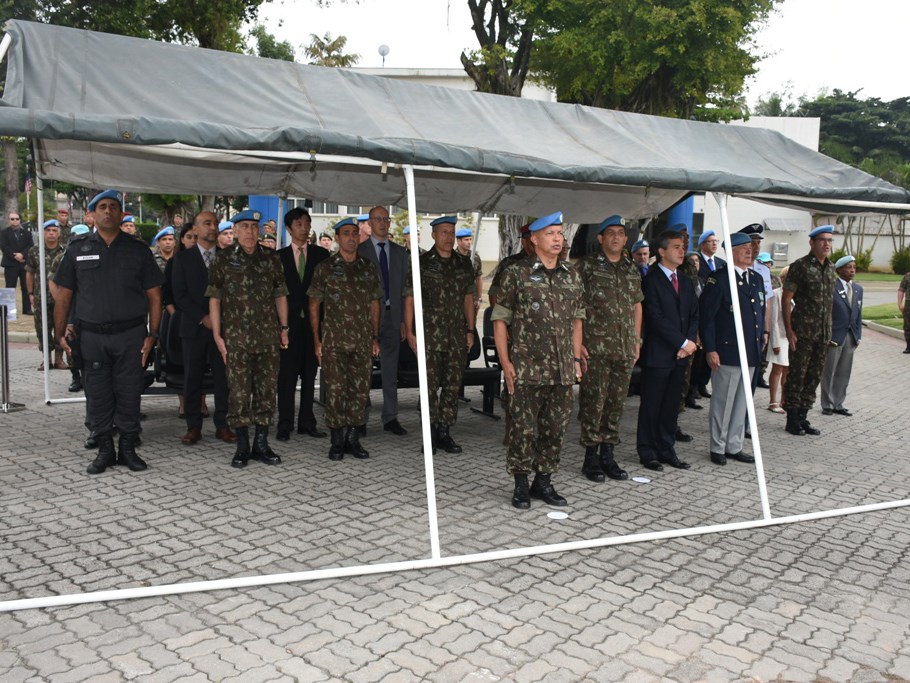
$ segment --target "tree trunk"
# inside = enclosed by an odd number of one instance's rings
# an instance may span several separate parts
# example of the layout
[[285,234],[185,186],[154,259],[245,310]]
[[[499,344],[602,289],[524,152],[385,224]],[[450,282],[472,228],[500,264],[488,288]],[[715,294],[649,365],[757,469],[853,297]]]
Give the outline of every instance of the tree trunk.
[[523,217],[519,215],[509,215],[501,214],[499,217],[499,228],[498,228],[500,243],[500,260],[517,252],[520,248],[520,240],[519,229],[525,222]]
[[19,195],[20,191],[19,182],[19,171],[18,164],[17,145],[15,139],[4,138],[0,143],[4,160],[5,176],[5,213],[12,211],[19,212]]
[[200,201],[201,207],[200,211],[208,211],[215,212],[216,195],[200,195]]

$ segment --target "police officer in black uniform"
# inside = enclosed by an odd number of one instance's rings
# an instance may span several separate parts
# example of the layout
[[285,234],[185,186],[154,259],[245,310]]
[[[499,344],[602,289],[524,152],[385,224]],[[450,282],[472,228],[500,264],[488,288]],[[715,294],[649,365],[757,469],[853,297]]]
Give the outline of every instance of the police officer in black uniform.
[[[54,277],[58,290],[55,309],[55,329],[64,330],[75,293],[75,334],[72,338],[60,337],[60,346],[69,353],[74,345],[82,358],[86,401],[86,422],[96,435],[99,448],[97,456],[87,469],[88,474],[99,474],[112,465],[123,464],[133,471],[142,471],[148,466],[136,453],[135,448],[139,430],[140,400],[144,386],[143,377],[148,357],[157,340],[161,313],[161,288],[163,276],[147,246],[120,230],[122,214],[122,193],[116,190],[107,190],[95,196],[88,204],[88,211],[94,211],[97,231],[73,244],[66,253]],[[115,453],[113,442],[114,424],[120,432],[119,453]]]

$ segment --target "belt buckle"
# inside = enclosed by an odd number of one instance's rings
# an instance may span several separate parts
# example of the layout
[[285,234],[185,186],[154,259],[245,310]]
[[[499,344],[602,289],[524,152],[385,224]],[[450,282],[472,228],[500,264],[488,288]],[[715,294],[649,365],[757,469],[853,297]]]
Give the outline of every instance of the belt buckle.
[[112,334],[112,324],[108,323],[102,323],[104,324],[100,324],[100,333],[103,334]]

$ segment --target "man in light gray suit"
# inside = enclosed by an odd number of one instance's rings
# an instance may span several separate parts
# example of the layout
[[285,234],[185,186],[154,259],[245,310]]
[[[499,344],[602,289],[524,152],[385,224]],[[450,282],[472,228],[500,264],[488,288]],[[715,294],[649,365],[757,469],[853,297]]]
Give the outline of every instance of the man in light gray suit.
[[843,404],[852,369],[854,352],[861,340],[862,328],[862,310],[863,288],[853,282],[856,272],[855,257],[847,255],[837,261],[835,267],[838,277],[834,287],[832,314],[832,332],[821,380],[821,396],[822,414],[827,415],[836,414],[846,416],[853,415]]
[[386,207],[376,206],[369,211],[370,237],[358,246],[358,253],[376,264],[380,273],[385,300],[380,304],[381,314],[379,341],[383,398],[383,405],[381,418],[384,429],[397,435],[403,435],[407,433],[398,420],[397,375],[400,345],[405,336],[403,320],[404,297],[410,265],[407,251],[401,246],[390,241],[388,237],[391,222]]

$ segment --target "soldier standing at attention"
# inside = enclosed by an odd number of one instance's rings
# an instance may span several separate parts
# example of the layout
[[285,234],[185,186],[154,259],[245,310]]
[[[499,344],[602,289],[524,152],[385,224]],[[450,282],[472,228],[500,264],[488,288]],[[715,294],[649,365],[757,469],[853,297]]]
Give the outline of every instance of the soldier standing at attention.
[[[39,245],[34,245],[28,250],[25,261],[26,287],[29,302],[32,306],[34,313],[34,320],[39,350],[42,354],[42,361],[37,370],[44,371],[44,349],[46,343],[48,351],[48,362],[50,363],[50,350],[54,349],[54,358],[51,366],[55,369],[66,369],[62,348],[54,341],[59,335],[54,335],[54,299],[49,287],[47,293],[47,304],[43,303],[40,280]],[[45,245],[44,257],[46,277],[50,280],[51,265],[56,257],[65,251],[60,242],[60,232],[58,220],[47,220],[43,226]],[[48,334],[46,338],[42,334],[42,319],[47,315],[48,325]]]
[[906,345],[903,354],[910,354],[910,305],[908,305],[908,298],[910,298],[910,273],[906,273],[903,277],[899,284],[897,300],[898,306],[903,318],[903,329]]
[[[208,287],[204,295],[209,297],[209,311],[214,341],[225,363],[229,394],[227,421],[237,436],[237,449],[231,464],[237,468],[244,468],[251,457],[269,465],[280,464],[281,459],[268,445],[268,433],[275,409],[279,358],[279,340],[282,349],[288,346],[287,293],[283,269],[276,252],[258,244],[260,211],[247,210],[237,214],[231,219],[237,240],[236,244],[218,253],[208,273]],[[255,425],[255,435],[251,452],[249,434],[249,424]]]
[[[147,247],[121,231],[122,193],[116,190],[107,190],[93,197],[87,208],[95,212],[97,232],[75,241],[65,253],[54,278],[56,285],[54,316],[60,346],[69,354],[71,338],[65,335],[71,304],[75,295],[75,338],[79,343],[83,364],[86,405],[86,418],[90,431],[97,435],[98,455],[86,470],[90,474],[99,474],[115,464],[125,465],[132,471],[146,470],[147,465],[135,452],[139,429],[140,404],[144,372],[149,355],[157,340],[162,311],[161,292],[163,277]],[[115,423],[120,433],[119,452],[115,457],[112,433]]]
[[459,453],[463,450],[451,437],[450,428],[456,423],[459,397],[468,351],[473,342],[475,318],[475,291],[474,270],[468,257],[455,253],[456,216],[444,216],[431,222],[434,247],[420,256],[424,318],[424,341],[427,353],[427,379],[433,448],[440,447],[448,453]]
[[475,288],[474,301],[475,311],[479,310],[482,300],[482,293],[483,289],[482,280],[482,263],[479,254],[475,251],[472,255],[473,232],[468,228],[461,228],[456,231],[455,235],[457,242],[457,253],[466,258],[470,259],[475,280]]
[[167,226],[159,231],[152,240],[152,246],[154,247],[153,256],[163,274],[167,265],[174,255],[176,245],[175,228],[172,226]]
[[[495,341],[506,385],[511,397],[510,413],[514,422],[507,454],[507,468],[516,481],[511,505],[519,509],[529,509],[531,496],[550,505],[565,506],[568,501],[557,493],[551,482],[551,475],[557,471],[566,428],[573,406],[573,386],[582,376],[582,324],[585,314],[582,301],[582,285],[578,271],[558,259],[565,242],[561,212],[534,220],[529,229],[535,256],[514,264],[503,271],[500,296],[492,315]],[[529,489],[528,476],[532,471],[538,473]]]
[[627,240],[624,221],[620,215],[612,215],[600,224],[597,239],[601,247],[600,251],[584,257],[577,266],[584,289],[585,320],[583,324],[583,338],[582,357],[586,357],[587,369],[581,382],[579,418],[581,425],[580,444],[586,448],[582,471],[589,480],[603,483],[605,475],[617,480],[628,479],[628,474],[618,466],[614,459],[614,447],[620,443],[619,428],[633,367],[639,356],[641,340],[642,304],[641,278],[636,265],[622,253]]
[[786,431],[792,435],[821,434],[808,421],[807,416],[814,403],[816,389],[820,382],[831,336],[833,291],[836,279],[835,267],[828,257],[832,250],[833,226],[825,224],[809,232],[810,253],[792,263],[783,287],[781,307],[789,345],[789,373],[782,393],[787,415]]
[[[346,451],[360,460],[370,456],[360,443],[358,427],[362,421],[370,388],[372,368],[371,357],[379,356],[380,301],[385,299],[378,268],[371,261],[357,253],[360,229],[354,219],[347,218],[334,225],[339,250],[316,266],[307,295],[309,299],[308,310],[316,358],[322,367],[322,380],[326,386],[325,420],[330,429],[329,460],[340,461]],[[320,305],[323,309],[322,333],[320,336]]]

